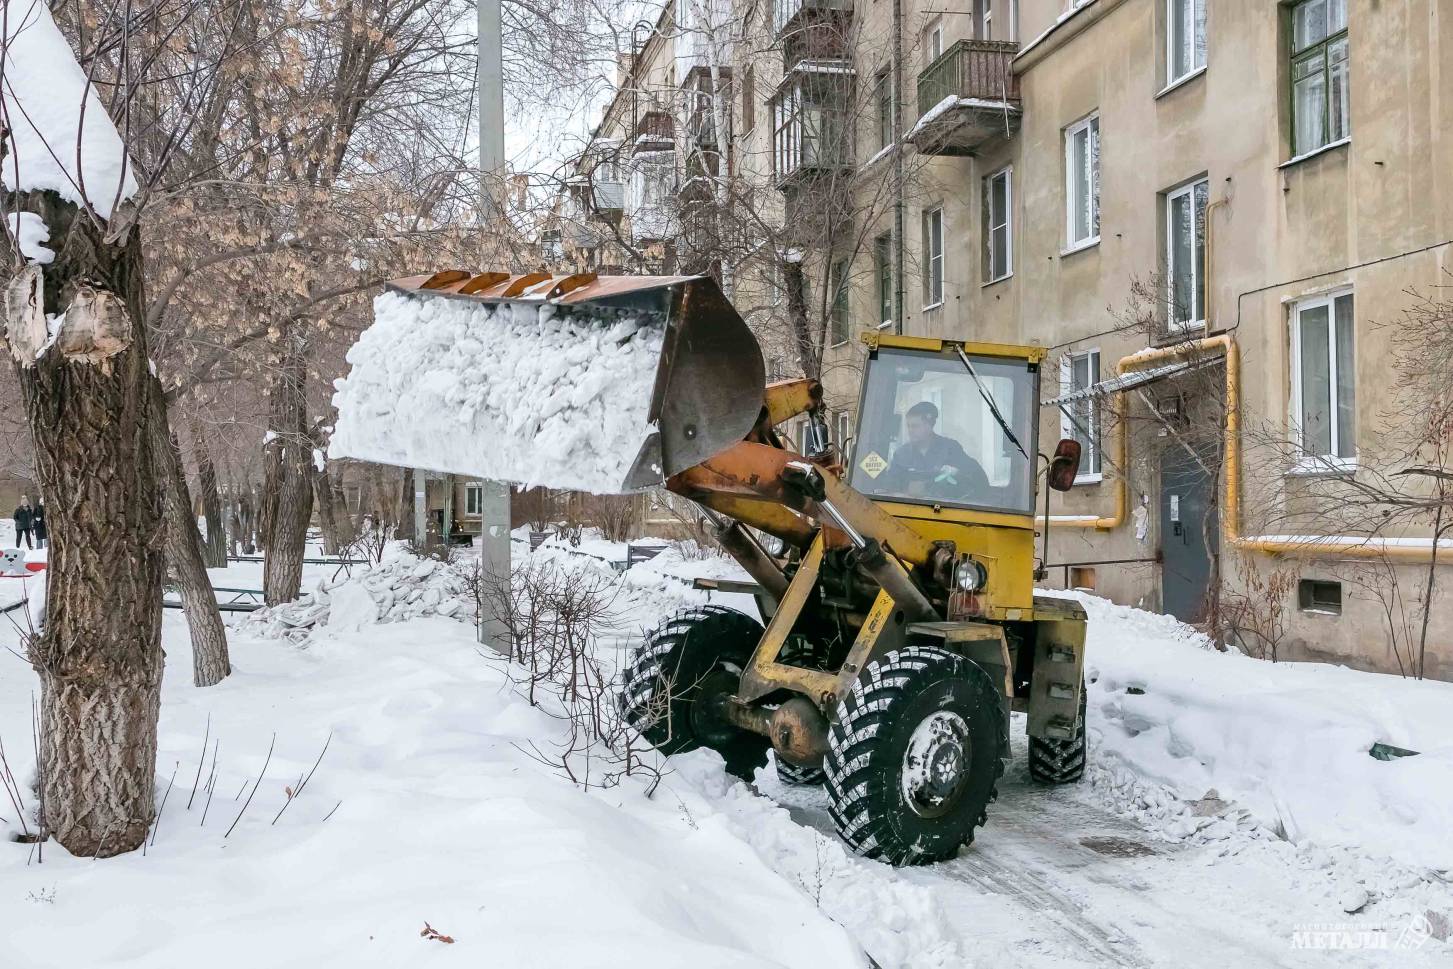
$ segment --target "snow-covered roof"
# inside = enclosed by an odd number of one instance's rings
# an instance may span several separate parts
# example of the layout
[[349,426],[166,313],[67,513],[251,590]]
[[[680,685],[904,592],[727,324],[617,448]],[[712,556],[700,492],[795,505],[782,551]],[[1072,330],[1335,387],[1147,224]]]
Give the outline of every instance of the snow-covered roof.
[[89,204],[101,218],[110,219],[115,204],[136,194],[137,185],[120,137],[44,2],[9,5],[0,52],[0,101],[9,131],[8,152],[0,169],[0,183],[16,191],[48,189],[79,205]]

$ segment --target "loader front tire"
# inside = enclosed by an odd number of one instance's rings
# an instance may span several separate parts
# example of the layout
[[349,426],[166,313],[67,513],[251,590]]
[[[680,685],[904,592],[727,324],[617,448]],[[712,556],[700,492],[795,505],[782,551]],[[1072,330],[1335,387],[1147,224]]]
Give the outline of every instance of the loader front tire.
[[831,815],[841,838],[859,854],[895,865],[925,864],[952,857],[987,819],[986,806],[995,798],[997,781],[1002,772],[1006,730],[1000,696],[990,676],[972,661],[936,646],[912,646],[898,649],[867,665],[840,706],[837,721],[831,726],[824,768]]
[[1077,724],[1074,737],[1065,741],[1029,736],[1027,758],[1029,772],[1032,779],[1045,784],[1064,784],[1077,782],[1082,778],[1085,770],[1087,757],[1086,720],[1086,689],[1082,681]]
[[707,747],[720,752],[730,772],[749,781],[766,761],[770,740],[725,722],[714,714],[711,698],[736,692],[742,672],[764,632],[761,624],[744,614],[709,604],[674,616],[648,635],[625,674],[619,703],[626,720],[652,745],[667,755]]

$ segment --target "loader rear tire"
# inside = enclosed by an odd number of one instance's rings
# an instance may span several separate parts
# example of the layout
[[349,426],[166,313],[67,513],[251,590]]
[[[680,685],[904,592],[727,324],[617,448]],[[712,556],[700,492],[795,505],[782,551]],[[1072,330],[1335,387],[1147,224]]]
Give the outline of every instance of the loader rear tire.
[[1001,698],[990,675],[970,660],[938,647],[914,645],[895,650],[866,666],[851,692],[843,700],[829,734],[829,750],[824,764],[831,814],[841,838],[859,854],[895,865],[925,864],[952,857],[987,819],[986,806],[995,798],[997,780],[1002,773],[1006,728]]
[[775,760],[777,778],[784,784],[794,786],[817,786],[823,783],[825,775],[823,767],[804,767],[793,764],[777,756]]
[[625,672],[619,703],[624,717],[646,740],[665,754],[676,754],[708,746],[723,756],[729,772],[751,781],[756,769],[766,764],[770,740],[720,720],[713,713],[707,698],[736,692],[742,670],[754,652],[764,631],[761,623],[739,612],[709,605],[678,614],[650,633]]
[[1086,718],[1087,703],[1085,685],[1082,681],[1078,718],[1074,738],[1067,740],[1029,737],[1027,762],[1031,778],[1038,782],[1057,785],[1077,782],[1082,778],[1085,770],[1087,757]]

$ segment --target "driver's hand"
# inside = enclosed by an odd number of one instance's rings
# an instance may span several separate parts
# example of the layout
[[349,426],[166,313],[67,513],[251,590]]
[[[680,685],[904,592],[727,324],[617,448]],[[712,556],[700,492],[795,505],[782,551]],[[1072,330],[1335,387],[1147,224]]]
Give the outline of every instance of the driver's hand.
[[949,465],[941,466],[940,472],[935,480],[940,482],[947,481],[950,483],[957,484],[957,476],[959,473],[959,469]]

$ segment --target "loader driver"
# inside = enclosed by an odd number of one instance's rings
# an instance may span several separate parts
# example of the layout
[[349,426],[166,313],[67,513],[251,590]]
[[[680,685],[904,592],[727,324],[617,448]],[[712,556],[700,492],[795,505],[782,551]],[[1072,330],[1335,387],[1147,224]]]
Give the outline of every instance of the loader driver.
[[959,442],[934,431],[939,415],[938,407],[928,401],[920,401],[909,408],[906,414],[907,441],[895,450],[885,477],[886,487],[898,493],[916,497],[956,499],[985,494],[991,485],[980,463],[968,456]]

